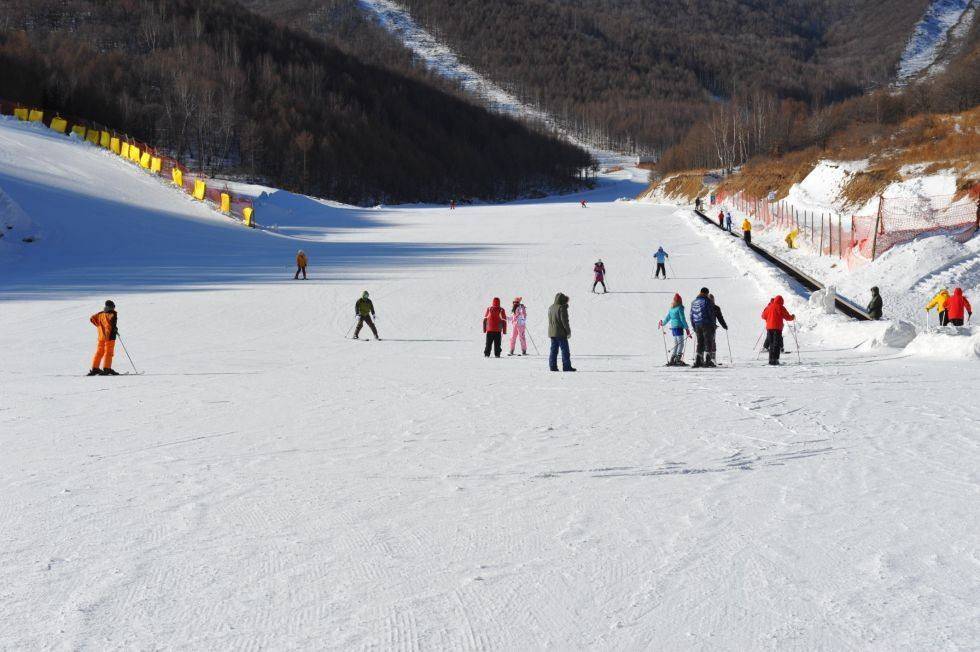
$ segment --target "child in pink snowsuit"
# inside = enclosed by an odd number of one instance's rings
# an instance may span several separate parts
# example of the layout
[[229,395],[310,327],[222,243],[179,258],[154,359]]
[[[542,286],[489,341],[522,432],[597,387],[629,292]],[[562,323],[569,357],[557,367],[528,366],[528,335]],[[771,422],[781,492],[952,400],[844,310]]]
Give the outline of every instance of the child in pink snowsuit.
[[519,336],[522,350],[522,355],[527,355],[526,334],[526,308],[522,303],[522,297],[516,297],[513,302],[513,306],[511,315],[512,327],[512,331],[509,355],[514,355],[516,342]]

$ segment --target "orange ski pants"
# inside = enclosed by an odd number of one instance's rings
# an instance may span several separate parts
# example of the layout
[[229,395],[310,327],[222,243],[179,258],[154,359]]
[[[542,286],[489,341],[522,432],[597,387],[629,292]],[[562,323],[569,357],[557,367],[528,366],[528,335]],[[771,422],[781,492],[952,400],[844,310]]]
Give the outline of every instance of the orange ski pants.
[[111,368],[114,354],[115,340],[100,340],[94,357],[92,361],[92,368],[102,368],[104,369]]

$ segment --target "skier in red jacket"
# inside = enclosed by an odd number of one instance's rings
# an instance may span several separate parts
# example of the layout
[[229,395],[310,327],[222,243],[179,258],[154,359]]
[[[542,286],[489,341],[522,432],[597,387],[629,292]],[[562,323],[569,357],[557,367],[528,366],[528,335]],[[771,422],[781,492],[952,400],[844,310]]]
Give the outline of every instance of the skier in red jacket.
[[795,321],[795,316],[787,311],[784,306],[784,301],[782,295],[777,295],[762,312],[761,318],[765,320],[767,332],[766,339],[766,347],[769,352],[769,365],[779,365],[779,358],[783,348],[782,330],[784,325],[784,321]]
[[507,330],[507,316],[505,311],[501,306],[501,302],[499,298],[494,298],[491,306],[486,310],[483,322],[483,331],[486,335],[486,342],[484,352],[485,357],[490,357],[492,347],[495,357],[500,358],[502,347],[502,334],[506,334]]
[[962,288],[957,287],[945,304],[947,315],[949,325],[964,326],[964,311],[972,318],[972,306],[964,294]]

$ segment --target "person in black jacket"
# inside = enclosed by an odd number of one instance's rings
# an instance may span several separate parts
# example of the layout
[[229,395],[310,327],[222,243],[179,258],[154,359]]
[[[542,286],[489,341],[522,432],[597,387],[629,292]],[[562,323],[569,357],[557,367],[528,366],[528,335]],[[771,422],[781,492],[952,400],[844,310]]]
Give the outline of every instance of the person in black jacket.
[[715,318],[720,326],[722,326],[727,332],[728,327],[723,315],[722,310],[715,301],[713,294],[709,294],[708,297],[714,307],[714,312]]
[[876,286],[871,288],[872,298],[868,305],[867,310],[868,313],[873,320],[879,320],[882,318],[883,310],[883,302],[879,292],[879,288]]

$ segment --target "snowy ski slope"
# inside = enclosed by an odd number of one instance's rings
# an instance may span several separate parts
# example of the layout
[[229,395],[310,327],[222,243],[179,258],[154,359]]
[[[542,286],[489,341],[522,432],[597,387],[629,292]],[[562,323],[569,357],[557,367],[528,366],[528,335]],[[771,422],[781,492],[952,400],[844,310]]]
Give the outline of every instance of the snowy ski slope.
[[[256,214],[278,231],[248,231],[108,154],[33,126],[0,119],[0,189],[39,242],[0,241],[0,330],[9,346],[0,375],[0,603],[0,649],[579,649],[974,649],[980,637],[980,539],[977,520],[980,364],[922,360],[888,349],[815,348],[813,332],[802,332],[802,363],[770,369],[754,358],[762,305],[772,291],[787,290],[791,308],[806,313],[790,286],[675,208],[613,201],[645,186],[642,174],[617,173],[592,193],[502,205],[357,209],[275,192],[262,200]],[[576,374],[551,374],[541,356],[484,360],[479,322],[491,297],[524,297],[536,346],[545,347],[545,312],[556,291],[569,293]],[[675,290],[688,301],[703,283],[714,291],[730,324],[734,366],[706,372],[666,369],[657,324]],[[118,305],[121,332],[143,376],[83,378],[96,339],[88,318],[110,296]],[[367,288],[376,302],[383,342],[346,341],[354,301]],[[677,278],[652,281],[650,251],[665,246]],[[608,266],[609,295],[590,295],[591,265],[600,256]],[[292,281],[292,256],[301,247],[311,256],[310,281]]]
[[400,40],[411,51],[432,70],[438,74],[457,83],[469,93],[493,110],[535,123],[543,124],[566,138],[571,142],[588,150],[602,165],[634,165],[637,158],[597,147],[561,126],[553,116],[522,101],[463,62],[451,48],[418,24],[407,9],[392,0],[358,0],[358,5],[366,12],[373,16],[380,26]]
[[903,85],[918,75],[936,64],[943,47],[957,28],[968,29],[975,9],[975,0],[932,0],[922,18],[916,25],[899,62],[896,77],[896,84]]

